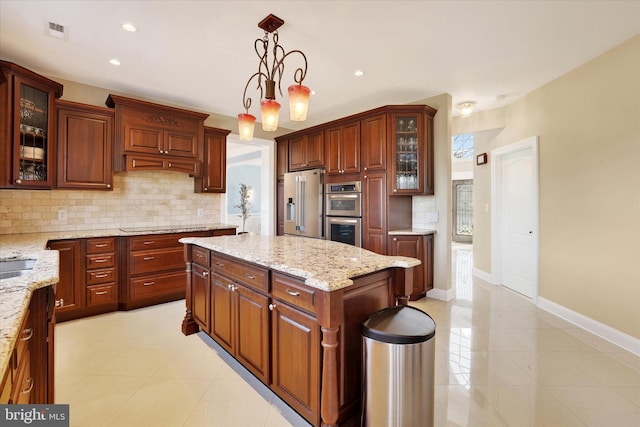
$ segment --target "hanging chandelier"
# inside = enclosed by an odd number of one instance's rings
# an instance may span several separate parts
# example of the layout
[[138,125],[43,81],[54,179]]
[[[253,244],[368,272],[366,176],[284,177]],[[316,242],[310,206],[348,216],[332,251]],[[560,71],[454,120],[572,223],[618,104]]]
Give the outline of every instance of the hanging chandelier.
[[[256,39],[254,43],[254,48],[259,60],[258,71],[250,77],[245,87],[243,97],[243,105],[245,113],[238,114],[239,134],[241,140],[250,141],[253,135],[256,117],[248,113],[252,103],[251,97],[247,97],[247,90],[253,80],[257,78],[257,85],[255,89],[260,91],[260,104],[263,131],[275,131],[278,126],[280,103],[276,101],[275,92],[277,86],[279,92],[282,97],[281,82],[285,67],[284,60],[290,55],[296,53],[301,55],[304,61],[304,68],[296,68],[293,75],[295,84],[288,87],[290,110],[290,120],[295,121],[305,121],[307,115],[310,93],[310,89],[302,84],[307,72],[307,60],[305,54],[299,50],[294,50],[287,52],[278,43],[278,34],[277,29],[284,24],[284,20],[270,14],[259,23],[258,27],[264,30],[264,37]],[[269,34],[272,38],[273,47],[270,48]],[[269,59],[269,52],[274,57]]]

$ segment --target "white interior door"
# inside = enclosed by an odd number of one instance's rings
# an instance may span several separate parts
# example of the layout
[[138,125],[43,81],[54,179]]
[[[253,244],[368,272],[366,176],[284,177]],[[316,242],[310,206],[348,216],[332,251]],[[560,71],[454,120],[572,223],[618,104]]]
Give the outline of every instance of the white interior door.
[[492,153],[495,171],[494,179],[495,207],[492,224],[492,233],[496,249],[494,263],[498,277],[498,283],[530,298],[537,299],[538,257],[538,181],[537,138],[532,138],[499,149]]

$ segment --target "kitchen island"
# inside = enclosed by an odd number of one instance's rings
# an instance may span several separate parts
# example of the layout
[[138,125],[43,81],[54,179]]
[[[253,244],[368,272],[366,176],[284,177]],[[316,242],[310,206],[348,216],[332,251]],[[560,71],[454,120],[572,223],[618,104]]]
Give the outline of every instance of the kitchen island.
[[331,241],[289,236],[259,236],[246,234],[211,238],[183,238],[188,279],[185,317],[181,328],[185,335],[203,330],[260,380],[314,426],[358,425],[361,396],[362,352],[360,330],[361,324],[369,315],[383,308],[407,302],[413,286],[413,268],[421,263],[415,258],[382,256],[360,248]]

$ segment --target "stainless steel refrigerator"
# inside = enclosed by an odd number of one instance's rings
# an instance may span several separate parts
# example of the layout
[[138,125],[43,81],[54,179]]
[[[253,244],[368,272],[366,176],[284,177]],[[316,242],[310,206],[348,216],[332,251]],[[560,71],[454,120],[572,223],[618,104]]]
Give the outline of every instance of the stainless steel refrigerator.
[[284,227],[284,233],[290,235],[295,235],[318,238],[324,238],[324,223],[323,219],[324,207],[324,169],[314,169],[305,171],[295,172],[285,174],[284,179],[284,210],[285,214]]

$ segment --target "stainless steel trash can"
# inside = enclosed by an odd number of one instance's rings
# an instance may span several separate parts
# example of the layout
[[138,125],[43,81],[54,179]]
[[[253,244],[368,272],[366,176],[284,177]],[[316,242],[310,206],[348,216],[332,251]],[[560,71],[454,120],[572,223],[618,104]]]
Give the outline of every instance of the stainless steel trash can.
[[435,323],[429,315],[419,309],[409,306],[394,306],[379,311],[370,316],[362,325],[363,345],[363,376],[362,425],[369,427],[391,427],[434,426],[434,385]]

